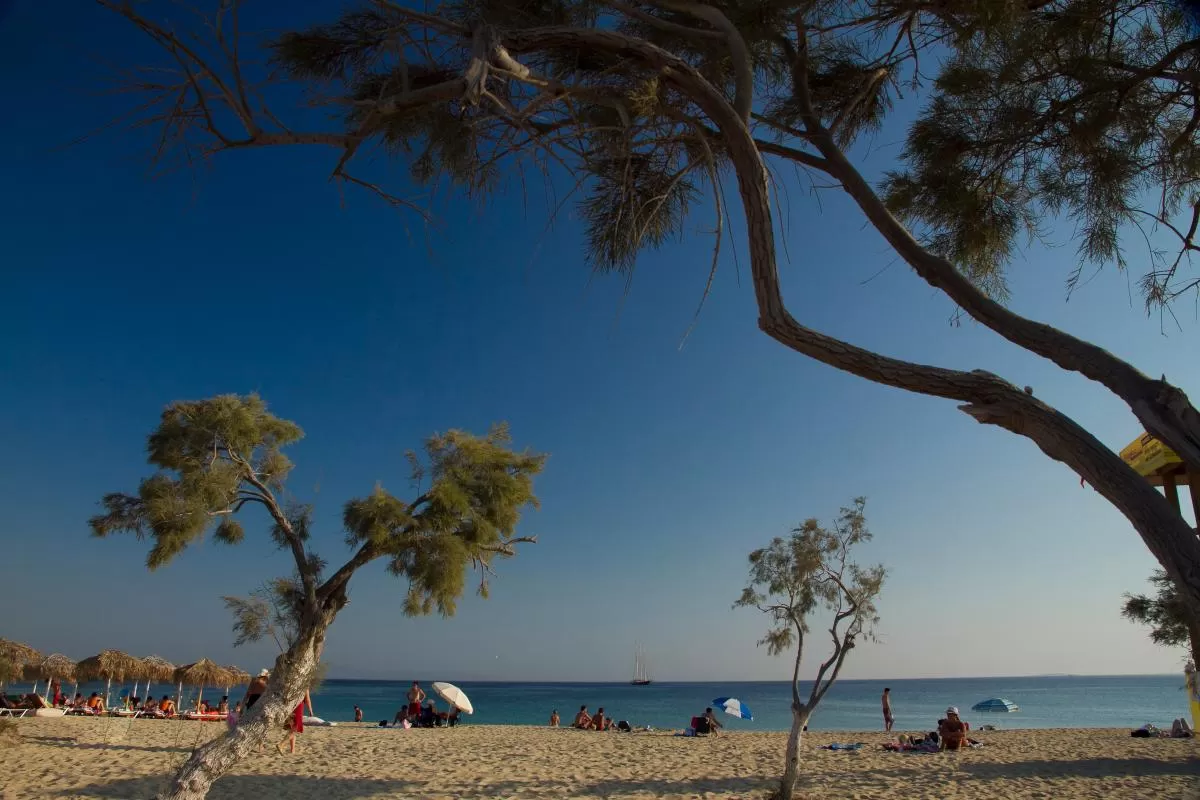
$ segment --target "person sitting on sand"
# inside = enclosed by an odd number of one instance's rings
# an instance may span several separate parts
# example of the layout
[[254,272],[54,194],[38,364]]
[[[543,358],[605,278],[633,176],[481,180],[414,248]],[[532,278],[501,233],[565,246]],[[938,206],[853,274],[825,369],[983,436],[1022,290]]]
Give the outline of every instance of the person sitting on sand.
[[592,722],[591,716],[588,714],[586,705],[582,705],[573,722],[572,727],[580,729],[590,729]]
[[434,727],[436,722],[436,707],[433,700],[429,700],[427,705],[422,711],[420,715],[420,726],[430,728]]
[[960,719],[958,709],[950,706],[946,711],[946,718],[939,721],[938,733],[942,749],[947,750],[959,750],[968,745],[967,733],[970,725]]
[[460,720],[460,711],[457,706],[452,706],[449,712],[446,716],[446,724],[450,727],[456,726]]
[[164,695],[159,703],[158,710],[161,715],[169,717],[175,716],[177,712],[175,703],[168,695]]
[[550,727],[555,728],[559,727],[560,721],[558,713],[556,709],[553,709],[550,717],[549,724]]
[[708,707],[705,712],[704,717],[708,724],[710,733],[716,735],[722,726],[715,716],[712,708]]
[[600,707],[594,717],[592,717],[591,728],[597,731],[602,731],[607,729],[607,721],[603,707]]

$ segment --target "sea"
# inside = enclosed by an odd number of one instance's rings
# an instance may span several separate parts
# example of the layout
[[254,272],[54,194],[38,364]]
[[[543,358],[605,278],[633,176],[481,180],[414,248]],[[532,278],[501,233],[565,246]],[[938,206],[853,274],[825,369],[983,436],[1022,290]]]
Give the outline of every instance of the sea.
[[[991,724],[1001,729],[1073,727],[1134,728],[1149,723],[1168,728],[1172,720],[1189,714],[1183,674],[1126,676],[1069,676],[866,680],[840,680],[825,696],[810,721],[810,731],[881,731],[880,695],[885,685],[891,689],[896,731],[933,729],[948,706],[956,706],[971,725]],[[600,706],[611,719],[627,720],[636,727],[681,728],[719,697],[738,697],[752,712],[753,720],[722,716],[728,730],[785,731],[790,725],[790,690],[787,682],[655,682],[645,687],[624,683],[454,682],[468,695],[476,712],[463,723],[497,725],[545,725],[555,709],[566,725],[582,704],[594,713]],[[355,704],[363,710],[365,722],[393,719],[412,680],[393,681],[328,679],[312,696],[317,715],[329,721],[352,721]],[[1008,713],[971,712],[972,705],[997,696],[1019,705],[1019,711]],[[204,689],[204,697],[215,703],[225,690],[215,687]],[[154,695],[175,694],[175,686],[151,686]],[[85,696],[92,691],[104,692],[103,683],[80,686]],[[112,686],[113,700],[129,688]],[[184,687],[185,704],[198,690]],[[245,691],[235,687],[231,699],[235,703]],[[28,690],[17,684],[9,688],[10,693]],[[425,691],[434,696],[427,680],[422,682]]]

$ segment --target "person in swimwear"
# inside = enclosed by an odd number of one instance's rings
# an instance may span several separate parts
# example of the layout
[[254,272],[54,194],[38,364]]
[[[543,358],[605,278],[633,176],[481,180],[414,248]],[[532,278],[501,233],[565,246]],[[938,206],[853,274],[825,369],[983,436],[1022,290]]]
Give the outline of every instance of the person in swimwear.
[[243,699],[243,707],[248,710],[255,704],[266,690],[269,676],[269,671],[266,669],[262,669],[258,676],[253,679],[248,686],[246,694]]
[[406,696],[408,701],[407,717],[412,718],[419,718],[422,710],[422,704],[426,697],[426,694],[420,686],[418,681],[414,681]]
[[942,749],[947,750],[958,750],[964,748],[967,744],[967,734],[970,725],[960,719],[958,709],[950,706],[946,711],[946,718],[939,721],[939,727],[938,731]]
[[288,735],[275,746],[282,756],[284,753],[283,746],[285,742],[289,742],[289,752],[295,754],[296,735],[302,733],[304,729],[304,710],[307,705],[309,716],[315,716],[310,694],[307,689],[299,705],[294,710]]
[[550,717],[549,722],[549,726],[555,728],[559,727],[560,719],[558,713],[556,709],[554,709]]
[[175,703],[168,695],[164,695],[161,700],[158,708],[160,715],[170,717],[176,716],[176,707]]
[[592,719],[590,715],[588,714],[586,705],[582,705],[573,722],[571,727],[582,729],[587,729],[591,727]]

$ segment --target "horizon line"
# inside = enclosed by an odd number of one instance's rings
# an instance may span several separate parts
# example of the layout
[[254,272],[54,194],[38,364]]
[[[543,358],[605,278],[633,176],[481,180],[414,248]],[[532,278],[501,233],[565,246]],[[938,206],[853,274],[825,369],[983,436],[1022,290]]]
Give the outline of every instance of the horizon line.
[[[1158,677],[1175,676],[1176,672],[1150,673],[1044,673],[1013,675],[975,675],[875,678],[840,679],[838,683],[880,682],[889,681],[895,682],[937,680],[961,680],[984,679],[992,680],[1044,678],[1106,678],[1129,677]],[[631,685],[629,680],[512,680],[455,678],[458,682],[484,684],[509,684],[574,685],[586,684],[597,685]],[[654,679],[651,684],[697,684],[720,683],[765,684],[788,684],[789,679],[740,679],[718,678],[717,679],[669,680]],[[364,682],[385,682],[410,683],[412,678],[370,678],[328,677],[325,681]],[[803,679],[800,683],[811,683],[813,679]],[[1184,673],[1182,667],[1178,673]]]

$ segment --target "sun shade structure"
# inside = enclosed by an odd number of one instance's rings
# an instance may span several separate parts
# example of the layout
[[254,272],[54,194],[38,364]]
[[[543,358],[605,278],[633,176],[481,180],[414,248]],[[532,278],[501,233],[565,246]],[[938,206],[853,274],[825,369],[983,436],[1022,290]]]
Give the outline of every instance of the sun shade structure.
[[226,678],[228,682],[224,685],[227,696],[233,686],[240,685],[244,683],[248,683],[251,677],[249,673],[237,666],[229,665],[222,668],[226,674]]
[[992,698],[982,701],[972,706],[972,711],[983,712],[999,712],[1003,713],[1019,711],[1019,706],[1007,699],[1003,698]]
[[752,712],[746,705],[736,698],[728,697],[722,697],[712,700],[713,707],[719,708],[727,714],[739,718],[749,720],[753,720]]
[[140,660],[121,651],[113,650],[105,650],[100,653],[77,663],[76,668],[76,676],[78,680],[85,681],[102,679],[106,680],[105,706],[109,706],[109,698],[112,680],[122,681],[128,676],[140,675],[139,671],[141,664]]
[[145,696],[150,698],[150,687],[152,682],[161,683],[169,683],[173,681],[176,666],[160,656],[153,655],[140,659],[140,677],[146,680]]
[[437,694],[444,700],[459,710],[469,715],[473,715],[473,707],[470,701],[463,691],[456,686],[452,684],[444,682],[433,682],[432,687]]
[[[47,696],[52,681],[75,681],[76,665],[73,660],[62,654],[53,654],[44,658],[34,668],[28,668],[27,672],[32,672],[35,678],[34,693],[38,692],[36,680],[47,680]],[[52,702],[52,696],[47,699]]]
[[38,651],[31,647],[22,643],[0,638],[0,659],[11,662],[19,673],[30,667],[34,667],[40,662],[42,657]]
[[174,673],[174,681],[180,685],[179,693],[182,694],[182,686],[186,685],[199,687],[200,691],[197,703],[202,702],[203,690],[204,686],[229,686],[233,684],[232,677],[225,669],[209,659],[202,659],[194,663],[178,667]]

